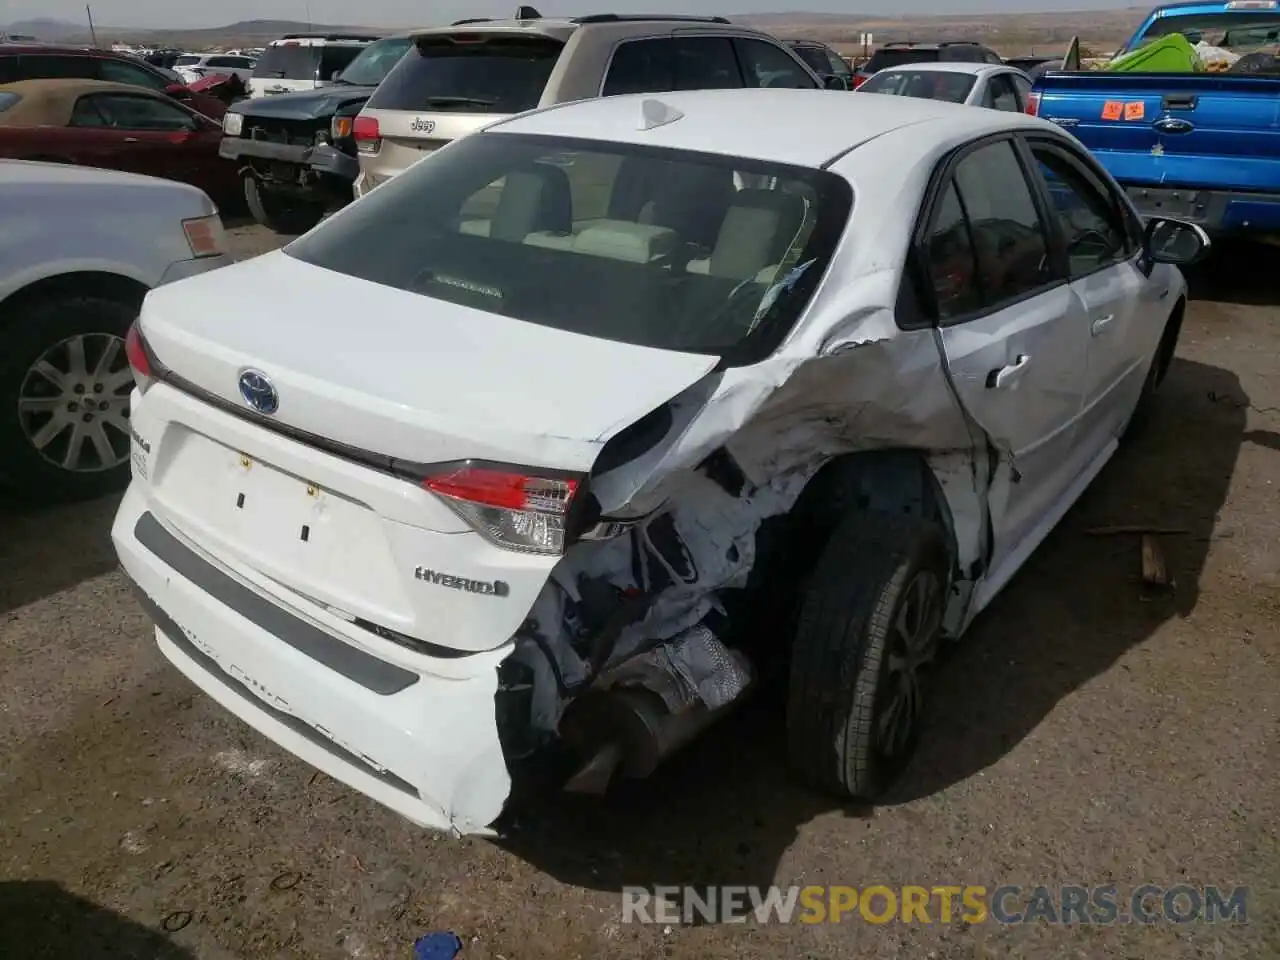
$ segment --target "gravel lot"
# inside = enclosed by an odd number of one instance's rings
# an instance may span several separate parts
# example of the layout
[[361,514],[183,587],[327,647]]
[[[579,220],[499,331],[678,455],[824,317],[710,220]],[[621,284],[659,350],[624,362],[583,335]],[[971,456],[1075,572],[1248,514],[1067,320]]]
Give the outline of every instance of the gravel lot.
[[[1192,279],[1195,299],[1158,413],[1142,441],[1120,454],[971,633],[940,674],[925,746],[893,801],[873,809],[843,809],[791,785],[782,757],[780,704],[763,698],[643,782],[598,803],[543,795],[500,842],[429,836],[283,753],[199,694],[158,654],[146,622],[117,572],[108,532],[114,501],[40,512],[0,503],[0,782],[0,956],[18,958],[408,958],[416,936],[451,929],[464,939],[463,958],[602,957],[1274,957],[1280,955],[1280,748],[1277,737],[1280,714],[1280,380],[1280,250],[1226,249]],[[855,917],[839,925],[622,925],[620,887],[630,884],[1118,884],[1122,897],[1141,883],[1250,886],[1249,923],[1092,927],[869,924]],[[1087,536],[1087,529],[1119,523],[1185,529],[1161,541],[1177,587],[1168,595],[1143,594],[1136,536]],[[276,245],[256,227],[233,231],[242,256]]]

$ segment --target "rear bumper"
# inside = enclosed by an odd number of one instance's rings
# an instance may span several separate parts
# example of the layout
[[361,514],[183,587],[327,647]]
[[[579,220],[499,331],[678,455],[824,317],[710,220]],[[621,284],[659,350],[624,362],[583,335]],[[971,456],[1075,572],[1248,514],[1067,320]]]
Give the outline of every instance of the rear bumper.
[[1188,188],[1157,187],[1138,184],[1125,184],[1125,190],[1143,217],[1166,216],[1195,222],[1209,232],[1219,234],[1280,234],[1280,193],[1265,193]]
[[499,816],[510,789],[510,780],[498,736],[495,714],[498,666],[508,649],[438,663],[415,652],[399,651],[371,637],[367,647],[282,604],[206,555],[150,512],[144,490],[136,481],[126,494],[113,523],[112,538],[123,567],[155,623],[158,646],[168,659],[204,692],[253,727],[310,764],[425,827],[459,833],[482,833]]

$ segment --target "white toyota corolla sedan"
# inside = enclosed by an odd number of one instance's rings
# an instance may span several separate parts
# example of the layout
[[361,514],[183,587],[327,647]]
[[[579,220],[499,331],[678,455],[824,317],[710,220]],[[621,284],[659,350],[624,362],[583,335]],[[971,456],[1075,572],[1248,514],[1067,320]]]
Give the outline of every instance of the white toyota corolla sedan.
[[1069,134],[1038,118],[922,100],[768,89],[610,97],[531,111],[454,142],[280,251],[150,292],[127,342],[134,369],[132,483],[113,526],[115,546],[151,615],[163,653],[211,697],[295,754],[425,826],[482,833],[505,807],[514,763],[558,741],[582,756],[568,789],[600,792],[616,777],[641,776],[765,681],[788,678],[790,751],[800,776],[840,795],[874,799],[912,755],[934,652],[986,606],[1107,462],[1167,373],[1187,298],[1179,269],[1208,248],[1199,228],[1169,219],[1143,223],[1112,179]]

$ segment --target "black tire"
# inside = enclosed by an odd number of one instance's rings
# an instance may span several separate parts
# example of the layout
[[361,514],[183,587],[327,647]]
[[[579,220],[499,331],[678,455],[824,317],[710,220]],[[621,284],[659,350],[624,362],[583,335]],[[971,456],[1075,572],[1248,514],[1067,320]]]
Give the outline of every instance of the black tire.
[[[100,354],[91,352],[105,349],[115,337],[120,341],[114,345],[112,370],[128,369],[122,342],[138,311],[139,303],[98,296],[61,294],[14,305],[5,319],[6,348],[0,352],[0,473],[27,499],[47,502],[92,499],[124,488],[130,476],[127,424],[128,393],[132,388],[132,378],[125,378],[116,390],[99,395],[101,402],[111,402],[115,421],[123,410],[124,428],[101,424],[102,413],[93,414],[121,460],[107,467],[95,451],[85,451],[82,470],[69,470],[57,464],[58,454],[69,446],[69,431],[62,431],[41,452],[32,440],[49,414],[22,412],[18,400],[38,392],[51,399],[61,395],[54,383],[31,372],[37,361],[73,338],[84,337],[89,370],[94,367]],[[94,396],[91,391],[76,398],[82,403]]]
[[322,219],[327,207],[322,203],[287,197],[263,188],[253,176],[246,176],[243,181],[245,201],[255,221],[278,234],[287,235],[297,235],[307,232]]
[[1132,414],[1121,435],[1121,441],[1127,443],[1140,435],[1149,423],[1156,396],[1172,362],[1175,353],[1185,307],[1185,301],[1179,301],[1170,315],[1160,341],[1150,363],[1142,389]]
[[[935,657],[938,651],[941,621],[949,585],[949,559],[944,535],[938,525],[914,516],[854,510],[835,529],[804,591],[793,643],[787,721],[790,758],[802,776],[815,787],[849,800],[870,801],[880,796],[908,763],[918,740],[921,710],[912,711],[910,730],[894,744],[886,743],[882,723],[888,722],[900,678],[892,669],[901,651],[897,625],[907,603],[925,583],[933,581],[936,601],[920,634]],[[923,704],[917,682],[915,705]]]

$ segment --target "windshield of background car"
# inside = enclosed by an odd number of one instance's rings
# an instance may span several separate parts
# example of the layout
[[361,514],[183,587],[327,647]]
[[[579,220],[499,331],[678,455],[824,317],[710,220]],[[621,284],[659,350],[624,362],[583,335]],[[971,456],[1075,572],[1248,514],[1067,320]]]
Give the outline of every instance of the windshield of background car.
[[847,181],[827,171],[724,156],[597,141],[517,134],[477,133],[454,142],[366,195],[360,202],[285,248],[287,255],[322,268],[442,301],[567,331],[643,346],[717,355],[732,363],[754,362],[771,352],[789,331],[823,275],[848,218],[853,194]]
[[1129,49],[1133,50],[1164,37],[1179,33],[1196,48],[1203,66],[1210,72],[1280,74],[1280,9],[1267,11],[1222,13],[1158,18]]
[[390,72],[367,103],[370,109],[448,111],[503,114],[522,112],[537,106],[564,44],[550,37],[507,34],[451,34],[421,37]]
[[198,65],[202,59],[200,56],[188,55],[177,57],[172,64],[175,66],[191,66]]
[[319,63],[319,47],[298,45],[276,45],[268,48],[253,70],[252,76],[256,78],[298,80],[315,80]]
[[963,103],[974,86],[976,79],[973,75],[936,70],[896,70],[877,73],[866,81],[860,88],[859,92],[886,94]]
[[377,86],[402,57],[411,45],[411,40],[405,37],[383,39],[366,46],[360,53],[343,71],[340,78],[343,83],[366,86]]
[[367,48],[367,44],[329,44],[320,48],[320,53],[318,73],[320,81],[330,81],[347,69],[362,52]]
[[874,72],[890,67],[905,65],[913,63],[936,62],[941,58],[938,49],[923,49],[905,48],[903,49],[882,49],[875,52],[867,64],[867,70]]

